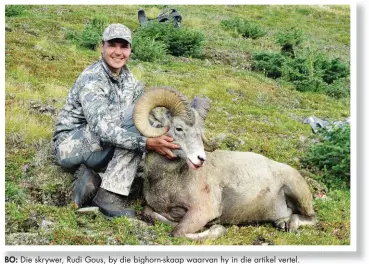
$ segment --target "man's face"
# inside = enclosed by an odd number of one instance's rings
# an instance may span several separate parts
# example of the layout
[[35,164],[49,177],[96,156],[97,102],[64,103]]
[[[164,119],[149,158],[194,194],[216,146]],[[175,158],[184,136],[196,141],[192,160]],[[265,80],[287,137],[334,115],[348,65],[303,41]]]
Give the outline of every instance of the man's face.
[[130,44],[126,41],[122,39],[112,39],[112,40],[104,42],[101,48],[101,52],[103,57],[105,61],[108,65],[112,72],[119,74],[120,70],[125,65],[128,60],[131,53],[131,48]]

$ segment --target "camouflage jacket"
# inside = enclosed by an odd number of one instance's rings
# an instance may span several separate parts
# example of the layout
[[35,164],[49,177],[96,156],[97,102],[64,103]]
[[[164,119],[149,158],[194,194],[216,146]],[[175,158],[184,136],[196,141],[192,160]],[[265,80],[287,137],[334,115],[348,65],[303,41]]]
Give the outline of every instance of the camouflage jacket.
[[81,74],[71,89],[67,98],[66,103],[62,109],[56,121],[56,129],[54,135],[54,141],[56,145],[72,131],[87,125],[89,129],[86,130],[91,132],[88,138],[90,144],[96,148],[93,151],[101,150],[101,143],[105,143],[127,149],[137,149],[143,151],[145,150],[146,138],[131,132],[126,131],[122,126],[126,109],[136,101],[143,93],[143,86],[135,79],[126,66],[122,70],[120,76],[114,76],[104,61],[101,59],[86,68]]

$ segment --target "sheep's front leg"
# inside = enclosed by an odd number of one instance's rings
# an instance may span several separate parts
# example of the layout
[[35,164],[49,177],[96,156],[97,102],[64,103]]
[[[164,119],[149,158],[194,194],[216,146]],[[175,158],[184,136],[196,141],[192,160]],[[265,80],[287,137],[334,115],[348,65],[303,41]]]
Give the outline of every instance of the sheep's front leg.
[[150,217],[152,219],[163,223],[168,224],[172,226],[175,226],[179,223],[170,220],[166,217],[154,211],[150,206],[146,205],[144,209],[143,213],[146,217]]
[[200,230],[210,221],[209,216],[204,212],[208,211],[204,208],[200,208],[196,207],[198,208],[190,208],[182,219],[179,223],[174,229],[172,233],[174,237],[182,237],[186,235],[187,234],[194,233]]

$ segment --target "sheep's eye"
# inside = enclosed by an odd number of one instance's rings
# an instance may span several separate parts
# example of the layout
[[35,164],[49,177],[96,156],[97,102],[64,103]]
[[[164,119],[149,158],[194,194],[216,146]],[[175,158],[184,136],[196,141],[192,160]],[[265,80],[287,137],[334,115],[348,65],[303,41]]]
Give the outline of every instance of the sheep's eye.
[[177,132],[182,132],[184,130],[182,128],[178,127],[175,128]]

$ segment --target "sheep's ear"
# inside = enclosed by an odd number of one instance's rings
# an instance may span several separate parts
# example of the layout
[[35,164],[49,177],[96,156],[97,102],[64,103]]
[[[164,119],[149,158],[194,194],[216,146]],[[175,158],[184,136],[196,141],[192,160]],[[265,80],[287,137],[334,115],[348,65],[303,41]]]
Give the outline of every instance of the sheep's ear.
[[210,109],[210,99],[206,97],[195,97],[192,101],[191,103],[191,107],[197,111],[204,121]]

